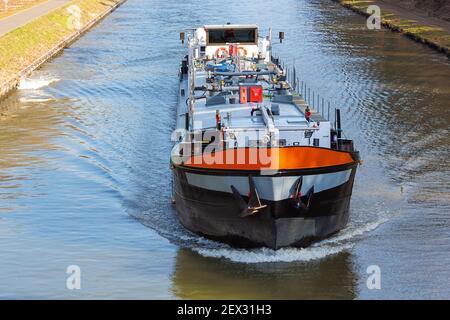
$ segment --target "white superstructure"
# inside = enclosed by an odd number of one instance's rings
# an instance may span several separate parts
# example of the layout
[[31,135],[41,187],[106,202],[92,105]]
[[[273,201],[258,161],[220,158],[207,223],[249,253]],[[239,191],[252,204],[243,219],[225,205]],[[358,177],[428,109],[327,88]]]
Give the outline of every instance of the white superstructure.
[[[312,146],[330,148],[330,122],[317,115],[308,117],[306,107],[298,104],[297,98],[291,84],[286,80],[286,73],[281,67],[272,61],[270,35],[261,37],[256,25],[226,25],[206,25],[193,31],[188,37],[188,55],[184,60],[180,75],[188,81],[182,81],[181,95],[186,101],[178,111],[178,128],[183,128],[190,132],[212,130],[218,132],[225,148],[262,146]],[[192,142],[192,136],[186,139]]]

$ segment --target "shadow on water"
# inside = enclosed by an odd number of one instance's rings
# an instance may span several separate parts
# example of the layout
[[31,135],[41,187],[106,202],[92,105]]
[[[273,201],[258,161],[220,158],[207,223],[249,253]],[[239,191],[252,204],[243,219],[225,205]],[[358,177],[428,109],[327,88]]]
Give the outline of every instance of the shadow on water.
[[180,249],[177,254],[175,268],[172,278],[173,283],[172,288],[173,294],[180,298],[199,299],[329,299],[354,299],[356,295],[356,276],[353,272],[351,255],[345,252],[317,261],[306,263],[276,263],[248,264],[235,263],[222,259],[204,257],[188,249]]

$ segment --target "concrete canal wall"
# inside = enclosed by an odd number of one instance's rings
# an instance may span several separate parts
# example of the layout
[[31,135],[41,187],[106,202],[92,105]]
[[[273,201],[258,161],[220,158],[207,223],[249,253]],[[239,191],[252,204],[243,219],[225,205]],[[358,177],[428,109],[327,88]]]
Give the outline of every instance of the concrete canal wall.
[[[369,5],[376,5],[380,7],[381,11],[381,24],[385,27],[397,32],[401,32],[406,36],[416,41],[427,45],[445,54],[450,58],[450,22],[446,20],[447,14],[445,10],[450,10],[446,4],[441,8],[440,15],[433,14],[434,17],[428,15],[433,13],[421,7],[419,1],[414,2],[409,1],[407,6],[405,1],[383,0],[374,0],[370,1],[356,0],[332,0],[358,13],[368,17],[372,14],[367,11]],[[429,9],[432,7],[434,11],[438,12],[438,0],[427,1]]]
[[19,84],[21,79],[29,75],[44,63],[51,59],[119,6],[127,0],[74,0],[65,5],[31,21],[27,24],[12,31],[0,37],[0,100],[16,89]]

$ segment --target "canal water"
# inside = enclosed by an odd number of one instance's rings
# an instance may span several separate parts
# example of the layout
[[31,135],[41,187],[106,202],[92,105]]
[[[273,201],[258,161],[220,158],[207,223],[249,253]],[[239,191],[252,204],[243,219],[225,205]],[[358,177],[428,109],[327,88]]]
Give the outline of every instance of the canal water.
[[[183,3],[173,0],[130,0],[60,55],[22,83],[18,91],[0,104],[0,298],[175,298],[341,298],[345,299],[390,298],[450,298],[450,210],[449,183],[450,63],[446,57],[388,30],[367,30],[364,18],[328,0],[230,1],[221,4],[208,0]],[[273,48],[288,66],[296,65],[298,75],[314,92],[342,109],[344,133],[355,140],[364,161],[358,172],[351,207],[351,221],[347,229],[333,237],[306,249],[283,249],[275,252],[267,249],[239,250],[192,235],[180,226],[170,202],[171,176],[169,168],[170,136],[175,124],[179,61],[185,52],[179,41],[178,31],[194,26],[229,22],[236,23],[258,23],[265,34],[269,28],[287,33],[284,43]],[[66,268],[75,264],[81,268],[81,290],[68,290]],[[371,290],[366,286],[368,266],[379,266],[381,273],[381,290]]]

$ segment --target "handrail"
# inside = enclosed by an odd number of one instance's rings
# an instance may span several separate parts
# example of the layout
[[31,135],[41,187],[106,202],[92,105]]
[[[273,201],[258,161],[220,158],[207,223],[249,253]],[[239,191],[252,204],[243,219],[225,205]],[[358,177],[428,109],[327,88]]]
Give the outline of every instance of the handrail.
[[238,76],[257,75],[272,75],[277,74],[276,71],[252,71],[232,72],[223,72],[215,71],[211,73],[216,76]]

